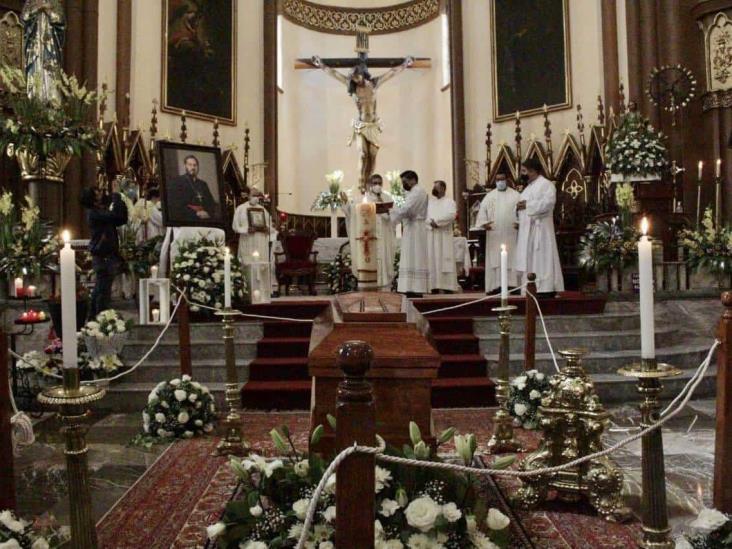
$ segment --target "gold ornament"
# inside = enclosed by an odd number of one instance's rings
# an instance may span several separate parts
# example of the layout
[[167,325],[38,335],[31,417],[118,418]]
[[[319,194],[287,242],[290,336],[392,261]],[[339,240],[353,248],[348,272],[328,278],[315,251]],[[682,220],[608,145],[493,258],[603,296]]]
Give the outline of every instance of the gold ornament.
[[15,157],[19,165],[21,173],[21,180],[28,183],[38,181],[63,182],[65,170],[73,155],[67,151],[55,151],[42,160],[39,155],[24,148],[20,149],[16,149],[9,145],[7,151],[10,157]]

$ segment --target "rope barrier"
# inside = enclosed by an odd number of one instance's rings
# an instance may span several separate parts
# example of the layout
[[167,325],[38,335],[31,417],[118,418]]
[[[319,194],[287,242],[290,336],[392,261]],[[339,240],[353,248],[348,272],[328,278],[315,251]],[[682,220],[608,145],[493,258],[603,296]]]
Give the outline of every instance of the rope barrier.
[[694,383],[683,389],[681,393],[687,392],[681,402],[675,409],[636,433],[616,443],[601,451],[578,458],[561,465],[540,468],[528,471],[482,468],[472,467],[442,462],[432,462],[386,455],[383,454],[384,446],[381,442],[379,447],[360,446],[355,444],[339,453],[324,473],[310,500],[303,529],[297,544],[297,549],[303,548],[323,489],[329,477],[333,474],[340,463],[353,453],[358,453],[374,455],[376,459],[382,462],[433,469],[490,476],[499,476],[521,478],[550,474],[573,468],[587,462],[610,454],[661,427],[685,408],[702,379],[711,362],[714,352],[721,343],[717,338],[698,369],[699,374]]
[[[484,301],[489,300],[496,298],[500,296],[500,292],[488,295],[487,295],[477,299],[438,309],[431,310],[420,313],[424,316],[436,313],[460,308],[479,303]],[[522,283],[522,285],[511,289],[507,292],[511,294],[521,290],[527,285]]]

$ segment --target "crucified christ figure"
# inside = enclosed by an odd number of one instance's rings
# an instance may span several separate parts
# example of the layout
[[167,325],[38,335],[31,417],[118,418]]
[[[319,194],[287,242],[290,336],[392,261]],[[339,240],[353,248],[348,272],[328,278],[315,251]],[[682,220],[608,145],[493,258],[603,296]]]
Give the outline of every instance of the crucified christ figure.
[[366,64],[362,62],[355,66],[347,76],[326,65],[319,56],[312,56],[312,64],[347,86],[348,93],[353,97],[358,113],[358,117],[353,119],[352,124],[353,131],[348,141],[349,146],[356,140],[359,156],[359,188],[364,191],[366,183],[373,172],[379,147],[379,136],[381,132],[381,124],[376,111],[376,90],[383,84],[414,63],[413,57],[409,56],[399,65],[390,69],[379,77],[372,77]]

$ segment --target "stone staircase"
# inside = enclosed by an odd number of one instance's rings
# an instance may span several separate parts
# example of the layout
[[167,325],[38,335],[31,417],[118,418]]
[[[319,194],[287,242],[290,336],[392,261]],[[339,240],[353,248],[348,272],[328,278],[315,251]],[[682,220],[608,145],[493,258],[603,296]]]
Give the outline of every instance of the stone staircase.
[[[606,403],[634,402],[638,399],[635,380],[616,374],[619,368],[640,359],[640,321],[636,302],[609,302],[603,314],[576,316],[545,316],[546,325],[554,351],[571,347],[581,347],[589,350],[583,362],[585,369],[592,377],[601,400]],[[714,325],[719,318],[720,308],[717,301],[669,301],[656,304],[656,354],[659,362],[666,362],[683,369],[682,376],[664,381],[664,397],[669,398],[676,395],[683,387],[704,358],[713,341]],[[495,317],[479,317],[474,319],[474,332],[480,341],[480,350],[488,361],[492,377],[495,372],[499,345],[498,322]],[[520,316],[513,318],[510,351],[510,364],[512,376],[523,371],[523,347],[524,318]],[[550,375],[555,370],[540,320],[537,318],[536,341],[536,368]],[[715,387],[716,365],[712,365],[695,393],[695,397],[706,397],[714,395]],[[562,366],[561,357],[557,356],[558,364]]]

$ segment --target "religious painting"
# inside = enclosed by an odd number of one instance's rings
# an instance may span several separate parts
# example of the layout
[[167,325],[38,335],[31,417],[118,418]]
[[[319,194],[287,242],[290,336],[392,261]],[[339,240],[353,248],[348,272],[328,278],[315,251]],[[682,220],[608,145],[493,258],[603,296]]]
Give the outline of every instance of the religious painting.
[[490,0],[493,59],[493,106],[495,121],[508,120],[518,112],[529,115],[542,112],[545,104],[550,111],[571,107],[571,83],[568,10],[567,0]]
[[211,120],[217,119],[220,123],[234,125],[236,121],[236,0],[163,0],[162,89],[162,111],[179,114],[185,111],[187,116]]
[[220,149],[216,147],[159,141],[157,147],[160,160],[161,182],[161,206],[164,224],[168,226],[205,227],[224,227],[224,184]]
[[247,210],[248,224],[251,229],[257,232],[268,232],[265,212],[263,208],[251,208],[251,207]]

